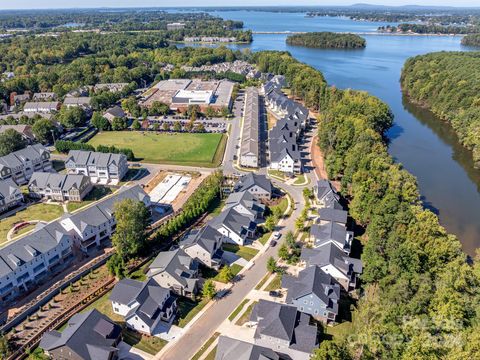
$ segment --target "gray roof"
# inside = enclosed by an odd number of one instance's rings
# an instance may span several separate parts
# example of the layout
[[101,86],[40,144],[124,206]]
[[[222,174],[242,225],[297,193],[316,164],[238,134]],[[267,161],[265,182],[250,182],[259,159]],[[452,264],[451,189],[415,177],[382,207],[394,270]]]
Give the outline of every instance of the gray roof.
[[55,190],[69,191],[72,189],[78,189],[86,182],[90,182],[90,178],[84,175],[68,174],[49,173],[43,172],[34,172],[31,177],[29,182],[29,186],[35,186],[41,189],[49,188]]
[[300,161],[301,157],[300,151],[295,139],[287,137],[285,134],[278,138],[272,138],[270,133],[269,135],[269,147],[270,157],[271,161],[276,162],[280,161],[288,155],[290,157],[295,161]]
[[89,106],[91,102],[91,98],[89,97],[77,97],[69,96],[64,99],[64,105],[81,106]]
[[210,225],[207,225],[197,230],[191,230],[187,236],[181,241],[180,245],[182,248],[196,244],[197,244],[213,256],[217,251],[221,251],[221,247],[219,245],[222,241],[223,235]]
[[225,202],[224,208],[228,209],[226,208],[234,207],[240,204],[244,206],[245,208],[258,215],[262,214],[265,210],[265,206],[261,203],[247,190],[236,192],[232,192],[228,197]]
[[252,155],[258,158],[259,152],[259,118],[260,114],[258,90],[252,87],[247,89],[245,97],[245,110],[240,153],[242,155]]
[[319,216],[319,220],[324,221],[332,221],[336,223],[344,224],[345,225],[347,223],[348,213],[347,211],[333,208],[322,208],[318,210]]
[[41,253],[46,253],[55,248],[65,236],[70,237],[63,227],[57,222],[53,222],[49,224],[37,226],[37,230],[15,241],[9,243],[4,247],[0,249],[0,277],[7,275],[14,271],[20,266],[32,260]]
[[340,196],[338,195],[336,190],[329,180],[325,180],[327,179],[322,179],[317,182],[316,191],[317,199],[331,205],[327,205],[327,207],[335,207],[335,202],[338,202],[340,200]]
[[239,340],[224,336],[220,336],[218,342],[216,353],[215,360],[280,360],[280,356],[271,349]]
[[0,180],[0,200],[11,196],[20,191],[18,187],[12,179],[10,179],[12,178],[4,180]]
[[47,351],[51,351],[61,347],[67,347],[79,357],[86,360],[107,360],[111,358],[112,353],[116,353],[119,350],[114,346],[121,334],[121,327],[94,308],[88,312],[75,314],[69,321],[67,327],[61,333],[57,331],[52,331],[45,333],[40,343],[40,347]]
[[314,237],[315,245],[319,246],[325,242],[332,240],[336,241],[344,245],[347,237],[347,228],[343,225],[331,221],[324,224],[313,224],[310,230],[310,234]]
[[222,227],[223,225],[238,235],[242,237],[246,235],[247,231],[254,231],[257,225],[248,217],[243,215],[238,212],[233,208],[228,208],[223,211],[216,217],[212,219],[209,223],[213,228],[218,229]]
[[25,125],[19,124],[17,125],[0,125],[0,133],[4,133],[7,130],[12,129],[16,131],[25,137],[31,140],[32,140],[36,139],[32,131],[32,127],[29,125]]
[[298,277],[286,275],[282,276],[282,287],[287,289],[286,303],[292,303],[292,301],[309,295],[314,294],[325,304],[328,310],[336,314],[338,313],[338,301],[340,298],[340,287],[330,275],[325,273],[319,266],[311,266],[299,272]]
[[164,272],[168,273],[187,289],[191,291],[193,290],[198,279],[197,275],[198,263],[195,261],[181,249],[178,249],[170,251],[160,252],[149,267],[148,275],[151,277],[159,273]]
[[271,194],[272,192],[272,185],[269,179],[264,175],[252,173],[248,173],[240,178],[238,182],[236,183],[235,187],[235,191],[247,190],[256,185],[263,189],[267,192]]
[[309,324],[310,316],[299,312],[295,306],[278,303],[261,299],[255,306],[250,317],[251,321],[258,322],[257,328],[254,337],[258,338],[263,335],[288,341],[290,342],[290,347],[297,350],[310,353],[318,345],[317,336],[317,327]]
[[361,260],[349,257],[333,243],[330,243],[314,249],[302,248],[301,260],[305,261],[308,266],[313,265],[317,265],[321,267],[328,265],[332,265],[343,273],[348,276],[353,272],[358,274],[362,273],[363,268]]
[[30,145],[25,148],[16,151],[2,157],[0,157],[0,169],[3,167],[14,168],[19,166],[23,166],[26,160],[34,160],[41,161],[41,157],[45,152],[50,153],[47,148],[40,144],[33,144],[35,145]]
[[125,154],[119,154],[96,152],[91,151],[75,150],[71,150],[68,155],[66,162],[72,161],[77,166],[91,166],[108,167],[112,165],[118,166],[122,159],[125,163],[127,160]]
[[110,108],[103,114],[109,114],[115,117],[122,118],[126,116],[125,112],[123,110],[120,106],[115,106]]
[[126,305],[136,301],[139,305],[132,309],[125,317],[127,319],[135,315],[141,318],[148,326],[152,326],[158,318],[165,310],[165,304],[169,305],[172,303],[165,300],[171,297],[171,293],[170,290],[162,287],[153,279],[142,282],[130,279],[123,279],[118,283],[116,284],[110,296],[110,300]]

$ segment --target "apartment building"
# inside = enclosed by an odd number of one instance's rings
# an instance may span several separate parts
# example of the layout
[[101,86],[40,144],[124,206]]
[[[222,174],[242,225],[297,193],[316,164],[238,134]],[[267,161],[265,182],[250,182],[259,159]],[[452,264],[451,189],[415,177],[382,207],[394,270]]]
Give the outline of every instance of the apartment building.
[[44,198],[59,201],[73,201],[80,202],[92,190],[93,186],[88,176],[71,174],[63,174],[39,172],[35,172],[30,179],[28,186],[30,196],[38,198]]

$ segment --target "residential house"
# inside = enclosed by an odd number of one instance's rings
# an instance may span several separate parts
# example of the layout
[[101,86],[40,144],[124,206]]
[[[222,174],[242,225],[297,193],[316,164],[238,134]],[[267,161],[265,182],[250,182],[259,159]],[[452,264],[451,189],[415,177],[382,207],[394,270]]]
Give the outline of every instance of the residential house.
[[334,322],[338,313],[339,306],[338,302],[340,298],[340,286],[330,275],[326,273],[318,266],[313,265],[299,272],[298,277],[287,275],[282,276],[282,288],[287,288],[287,293],[286,302],[295,306],[300,311],[308,314],[325,323]]
[[199,287],[199,283],[198,262],[190,257],[184,250],[179,249],[159,253],[150,266],[148,271],[147,276],[156,280],[159,285],[165,288],[171,289],[175,293],[179,295],[191,297],[198,293]]
[[4,180],[0,180],[0,214],[18,205],[23,202],[24,198],[22,193],[12,179],[8,179]]
[[322,208],[318,210],[319,218],[318,216],[317,222],[323,224],[323,223],[332,222],[340,224],[345,226],[347,223],[348,216],[348,212],[342,209],[330,208]]
[[96,246],[99,247],[107,243],[116,228],[116,223],[114,213],[115,204],[125,199],[130,199],[143,202],[148,209],[151,205],[149,197],[139,185],[129,188],[123,189],[111,196],[101,200],[94,205],[87,208],[74,214],[65,216],[59,221],[63,228],[72,235],[76,244],[82,251],[87,252]]
[[19,133],[25,141],[29,144],[33,144],[35,141],[35,136],[32,131],[32,127],[29,125],[24,125],[20,124],[18,125],[0,125],[0,134],[3,134],[6,130],[11,129],[12,129]]
[[7,245],[0,249],[0,301],[10,300],[19,294],[30,290],[40,283],[48,277],[64,268],[72,258],[72,251],[73,239],[57,221],[46,225],[42,224],[38,224],[35,231],[13,242],[8,243]]
[[340,196],[334,187],[331,182],[325,179],[320,179],[317,183],[314,189],[317,199],[317,200],[321,206],[329,208],[343,209],[339,202],[340,200]]
[[310,236],[314,247],[317,248],[329,243],[335,244],[338,248],[342,250],[347,254],[349,254],[351,249],[351,245],[353,238],[353,231],[348,231],[345,225],[340,224],[335,222],[330,221],[323,224],[312,224],[310,231]]
[[85,96],[81,97],[77,97],[69,96],[71,97],[67,97],[64,99],[63,106],[64,106],[68,108],[75,107],[79,107],[85,110],[90,110],[91,108],[91,98]]
[[10,105],[13,107],[18,107],[27,102],[31,99],[32,94],[28,91],[27,91],[23,93],[25,94],[17,94],[16,92],[12,92],[10,95]]
[[349,257],[333,243],[330,243],[314,249],[302,248],[301,259],[307,266],[318,266],[326,273],[332,276],[347,292],[356,288],[359,274],[361,274],[363,269],[361,260]]
[[247,190],[236,192],[231,193],[225,201],[224,209],[232,208],[242,215],[249,217],[251,221],[256,221],[262,219],[266,208],[264,204],[260,203],[260,201]]
[[103,115],[103,117],[107,119],[111,124],[115,118],[125,118],[126,116],[125,112],[123,110],[120,106],[116,106],[109,108]]
[[154,279],[150,279],[143,282],[131,279],[124,278],[115,285],[109,298],[112,303],[113,312],[124,317],[127,327],[148,335],[154,335],[159,326],[164,325],[170,325],[174,318],[177,311],[176,297],[172,295],[169,289],[161,287]]
[[209,225],[214,228],[224,236],[224,242],[240,245],[244,245],[246,241],[254,236],[256,228],[256,223],[251,220],[250,217],[243,215],[233,208],[227,208],[221,212],[218,216],[209,221]]
[[47,113],[52,113],[57,112],[60,108],[60,103],[56,101],[52,101],[50,102],[29,102],[25,103],[23,110],[24,112]]
[[222,263],[222,257],[223,253],[222,246],[224,236],[214,228],[209,225],[207,225],[199,229],[191,230],[180,243],[180,248],[193,259],[210,268],[219,269]]
[[184,29],[186,25],[185,23],[175,22],[173,23],[168,23],[167,26],[167,30],[179,30]]
[[317,326],[310,324],[310,316],[305,313],[299,312],[295,306],[278,303],[261,299],[253,308],[250,320],[256,327],[254,338],[255,344],[261,346],[272,349],[282,357],[288,356],[292,359],[299,360],[309,360],[314,348],[318,347]]
[[218,338],[218,344],[216,348],[216,353],[215,360],[281,360],[280,356],[271,349],[228,337],[223,335]]
[[301,154],[298,145],[287,138],[287,137],[283,136],[279,138],[275,138],[269,137],[270,169],[279,171],[291,175],[297,174],[302,172]]
[[251,87],[246,90],[245,101],[245,107],[244,118],[240,148],[240,165],[244,167],[253,168],[257,168],[259,164],[259,121],[260,117],[259,94],[257,89]]
[[272,198],[273,188],[271,183],[269,179],[264,175],[257,174],[253,173],[248,173],[240,178],[234,187],[234,191],[239,192],[246,190],[248,191],[258,199],[261,200],[268,200]]
[[28,186],[30,196],[38,198],[44,198],[59,201],[73,201],[80,202],[92,190],[93,186],[88,176],[71,174],[63,174],[39,172],[35,172],[30,179]]
[[86,175],[91,178],[92,183],[117,183],[124,177],[128,170],[128,166],[127,157],[123,154],[104,153],[78,150],[71,150],[65,162],[65,166],[69,173]]
[[96,92],[102,91],[115,92],[120,92],[124,90],[129,84],[127,83],[100,83],[95,85],[93,89],[95,93]]
[[101,313],[96,308],[83,313],[77,313],[69,320],[66,328],[61,332],[55,330],[47,332],[43,335],[39,345],[50,358],[62,360],[114,360],[118,359],[119,352],[118,345],[121,340],[122,327]]
[[50,158],[50,153],[47,148],[40,144],[36,144],[34,145],[30,145],[23,149],[18,150],[2,157],[0,157],[0,179],[12,179],[19,185],[26,184],[34,172],[39,171],[49,172],[52,171],[52,164]]

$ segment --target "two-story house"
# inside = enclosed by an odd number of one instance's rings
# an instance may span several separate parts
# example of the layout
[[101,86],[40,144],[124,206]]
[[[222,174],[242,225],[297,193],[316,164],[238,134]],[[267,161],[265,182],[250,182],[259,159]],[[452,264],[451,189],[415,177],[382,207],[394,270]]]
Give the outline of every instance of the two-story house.
[[93,188],[90,178],[84,175],[50,173],[40,172],[35,172],[30,179],[28,186],[30,196],[38,198],[44,198],[59,201],[73,201],[80,202]]
[[90,177],[92,182],[106,184],[110,183],[115,184],[119,182],[124,177],[128,170],[128,166],[127,157],[123,154],[104,153],[79,150],[71,150],[65,162],[65,166],[69,173],[78,174],[82,174]]
[[246,190],[248,191],[259,200],[267,200],[271,199],[273,192],[273,188],[271,183],[269,179],[264,175],[257,174],[253,173],[248,173],[240,178],[234,187],[234,192],[240,192]]
[[240,213],[231,207],[224,210],[217,216],[211,220],[210,219],[209,225],[215,229],[224,236],[224,242],[240,245],[244,245],[247,240],[253,238],[257,225],[247,216]]
[[327,244],[332,243],[342,250],[348,255],[351,250],[351,246],[353,238],[353,232],[347,230],[346,226],[336,222],[330,221],[320,224],[316,223],[311,226],[310,231],[310,239],[313,243],[313,247],[316,248],[323,246]]
[[312,352],[314,348],[318,347],[317,325],[310,325],[310,316],[305,313],[299,312],[295,306],[269,301],[261,299],[254,307],[251,314],[250,319],[251,324],[256,327],[254,337],[255,344],[261,346],[271,349],[278,353],[286,355],[295,360],[309,360]]
[[298,277],[287,275],[282,276],[282,288],[287,288],[287,293],[286,302],[295,306],[300,311],[308,314],[325,323],[334,322],[338,313],[338,302],[340,299],[340,286],[330,275],[326,273],[318,266],[310,266],[299,272]]
[[243,190],[243,191],[231,193],[225,201],[224,209],[232,208],[239,213],[248,217],[253,221],[256,221],[263,218],[265,210],[265,206],[254,196],[248,190]]
[[124,278],[115,285],[109,298],[112,303],[113,312],[124,317],[127,325],[130,328],[148,335],[153,335],[160,331],[159,327],[162,325],[170,325],[174,318],[177,310],[176,297],[172,295],[169,289],[161,287],[153,278],[142,282],[132,279]]
[[180,248],[184,250],[190,257],[210,268],[219,269],[222,263],[222,257],[223,253],[222,246],[224,236],[210,225],[206,225],[200,229],[191,230],[180,243]]
[[34,145],[30,145],[23,149],[18,150],[2,157],[0,157],[0,178],[2,180],[11,178],[16,184],[21,185],[26,184],[34,172],[39,171],[48,172],[52,172],[52,164],[50,158],[50,153],[47,148],[40,144],[36,144]]
[[119,357],[119,352],[118,345],[121,341],[122,327],[95,309],[82,313],[77,313],[69,320],[67,326],[62,332],[56,331],[50,331],[45,333],[42,338],[39,345],[50,358],[62,360],[117,360]]
[[171,290],[178,295],[190,297],[194,296],[199,291],[199,281],[198,262],[190,257],[184,250],[179,249],[159,253],[150,266],[147,273],[147,277],[155,279],[158,284],[163,287]]
[[22,193],[15,183],[12,179],[8,179],[4,180],[0,180],[0,214],[18,205],[23,202],[24,198]]

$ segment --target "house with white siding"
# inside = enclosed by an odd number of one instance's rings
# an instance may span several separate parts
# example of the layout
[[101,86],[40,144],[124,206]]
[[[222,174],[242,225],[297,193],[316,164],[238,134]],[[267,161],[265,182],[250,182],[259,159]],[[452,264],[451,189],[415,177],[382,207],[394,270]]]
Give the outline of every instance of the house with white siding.
[[222,263],[222,257],[223,253],[222,246],[224,236],[210,225],[206,225],[200,229],[191,230],[180,243],[180,248],[192,258],[210,268],[219,269]]
[[240,178],[234,187],[234,192],[240,192],[246,190],[248,191],[259,200],[267,200],[271,199],[273,191],[272,185],[269,179],[264,175],[252,173],[248,173]]
[[256,223],[251,220],[248,216],[243,215],[233,208],[229,208],[224,210],[217,216],[211,220],[210,219],[209,225],[215,229],[224,236],[224,242],[231,243],[243,246],[247,240],[253,238],[256,228]]
[[18,205],[23,202],[24,198],[22,193],[18,187],[13,181],[12,179],[8,179],[4,180],[0,180],[0,214]]
[[93,188],[92,184],[89,177],[84,175],[50,173],[40,172],[35,172],[30,179],[28,186],[30,196],[37,198],[44,198],[56,201],[73,201],[80,202]]

